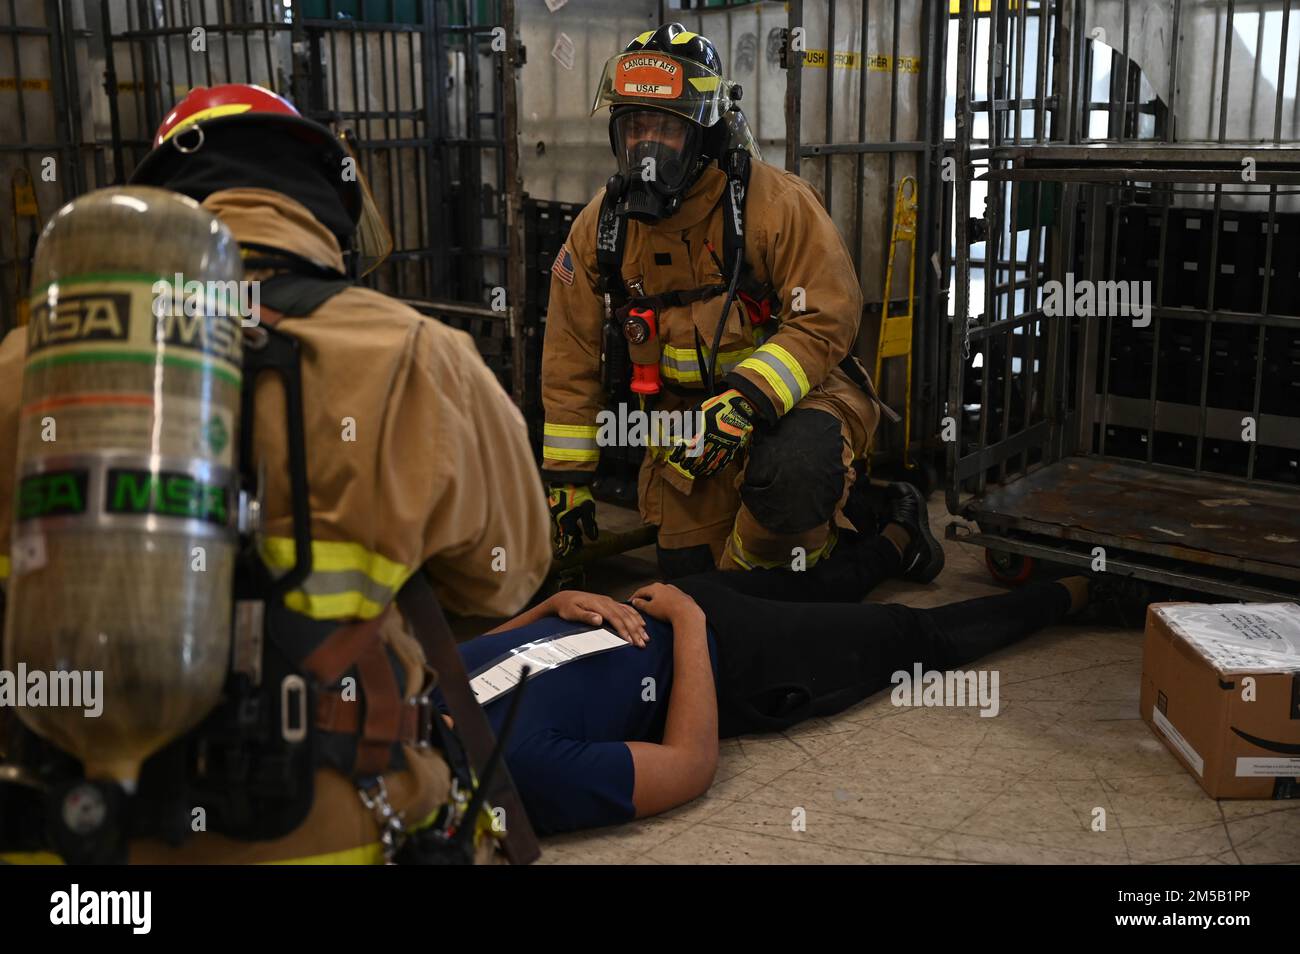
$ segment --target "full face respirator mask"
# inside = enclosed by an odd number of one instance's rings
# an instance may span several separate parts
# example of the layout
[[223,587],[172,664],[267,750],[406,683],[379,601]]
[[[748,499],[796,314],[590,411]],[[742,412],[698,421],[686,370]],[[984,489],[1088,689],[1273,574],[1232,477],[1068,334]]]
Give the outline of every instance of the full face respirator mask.
[[702,155],[703,131],[699,126],[671,113],[634,107],[624,107],[614,111],[610,123],[611,144],[618,162],[618,173],[610,179],[609,188],[618,201],[617,213],[639,220],[651,222],[671,216],[679,206],[685,194],[698,177],[707,161]]

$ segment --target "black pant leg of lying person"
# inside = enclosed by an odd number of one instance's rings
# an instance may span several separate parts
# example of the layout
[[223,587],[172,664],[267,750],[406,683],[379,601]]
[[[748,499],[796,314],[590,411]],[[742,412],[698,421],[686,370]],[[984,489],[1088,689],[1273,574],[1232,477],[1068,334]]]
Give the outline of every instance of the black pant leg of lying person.
[[[471,673],[535,641],[597,626],[618,631],[630,644],[538,674],[526,687],[515,728],[506,748],[506,760],[534,826],[543,834],[616,823],[659,812],[696,798],[709,789],[718,760],[718,736],[782,730],[810,717],[831,715],[890,686],[895,671],[942,670],[964,665],[1062,620],[1087,593],[1083,580],[1033,583],[1010,593],[925,610],[889,604],[788,603],[739,594],[706,574],[675,587],[656,583],[639,591],[629,606],[595,594],[562,592],[500,628],[459,648]],[[510,699],[509,693],[484,706],[489,719],[498,731]]]
[[895,671],[950,670],[992,653],[1062,620],[1071,608],[1070,592],[1056,582],[1037,582],[1008,593],[923,610],[898,604],[787,603],[741,595],[703,574],[676,584],[702,607],[717,642],[719,730],[723,738],[744,733],[781,731],[807,718],[831,715],[893,685]]

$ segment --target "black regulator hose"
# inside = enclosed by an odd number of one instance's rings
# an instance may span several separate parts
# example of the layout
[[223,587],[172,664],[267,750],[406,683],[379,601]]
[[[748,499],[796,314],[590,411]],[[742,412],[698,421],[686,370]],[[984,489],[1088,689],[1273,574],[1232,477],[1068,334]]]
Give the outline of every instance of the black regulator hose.
[[709,394],[714,397],[717,393],[714,380],[718,352],[724,328],[731,308],[735,300],[744,258],[743,254],[737,254],[725,301],[715,331],[704,381]]

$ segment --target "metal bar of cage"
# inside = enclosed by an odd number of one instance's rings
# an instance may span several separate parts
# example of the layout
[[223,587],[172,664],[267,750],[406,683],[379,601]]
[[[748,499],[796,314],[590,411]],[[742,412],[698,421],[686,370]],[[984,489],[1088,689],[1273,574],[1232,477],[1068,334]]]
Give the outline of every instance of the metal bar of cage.
[[[843,215],[842,231],[864,288],[881,287],[880,300],[895,296],[895,289],[884,289],[899,164],[912,158],[919,187],[916,257],[911,433],[882,432],[876,440],[887,448],[872,455],[884,465],[900,464],[903,444],[919,450],[939,448],[937,421],[942,398],[941,371],[946,365],[946,350],[929,344],[941,335],[947,284],[930,262],[947,256],[946,246],[940,242],[940,217],[950,208],[952,184],[942,173],[943,69],[947,19],[929,4],[913,9],[898,0],[842,4],[834,0],[811,10],[800,0],[788,3],[782,63],[786,71],[785,118],[785,167],[800,175],[806,159],[817,159],[818,185],[826,208]],[[816,141],[806,140],[808,65],[804,62],[808,47],[825,45],[825,61],[815,73],[826,80],[817,101]],[[863,184],[869,163],[878,161],[888,184],[888,201],[867,200]],[[901,84],[903,74],[918,73],[915,99],[909,96],[911,114],[903,115]],[[836,50],[835,37],[846,17],[859,32],[848,50]],[[870,365],[876,343],[869,333],[872,324],[865,320],[858,352]],[[832,78],[840,70],[859,70],[850,82],[838,89]],[[815,11],[813,30],[824,29],[826,38],[809,36],[808,13]],[[867,83],[871,71],[888,73],[884,84]],[[858,96],[856,108],[840,104],[839,95]],[[866,318],[875,318],[875,298],[868,301]],[[903,49],[915,42],[917,56],[902,56]],[[875,110],[881,115],[877,125],[871,121]],[[882,252],[871,253],[877,241]]]
[[[103,165],[85,136],[77,58],[87,33],[76,27],[64,0],[47,0],[30,6],[39,10],[39,22],[21,22],[16,0],[8,0],[3,9],[8,21],[0,24],[0,47],[10,58],[9,75],[1,78],[13,92],[14,111],[6,120],[6,135],[0,136],[0,170],[11,211],[1,231],[8,239],[0,242],[0,336],[22,320],[27,292],[22,270],[29,269],[39,223],[19,224],[29,216],[19,213],[15,190],[20,181],[29,187],[44,217],[88,186],[87,162],[97,171]],[[35,72],[34,59],[48,64],[48,76]]]

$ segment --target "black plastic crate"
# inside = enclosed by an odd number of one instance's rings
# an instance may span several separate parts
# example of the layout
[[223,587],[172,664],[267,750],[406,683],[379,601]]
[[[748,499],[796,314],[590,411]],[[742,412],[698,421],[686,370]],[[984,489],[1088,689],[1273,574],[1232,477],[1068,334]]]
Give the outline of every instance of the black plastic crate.
[[1203,308],[1207,305],[1211,246],[1210,235],[1211,216],[1208,211],[1185,209],[1171,209],[1168,214],[1164,268],[1164,283],[1160,299],[1166,307],[1182,307]]

